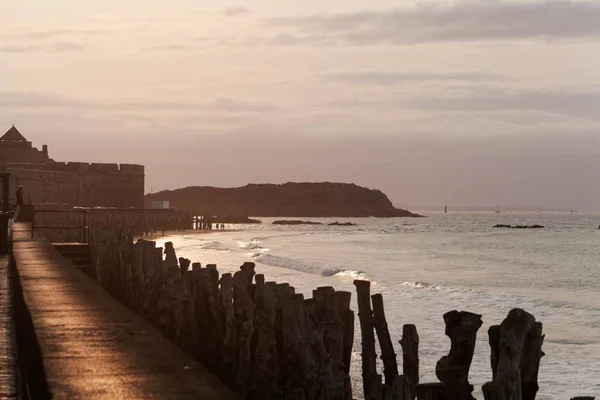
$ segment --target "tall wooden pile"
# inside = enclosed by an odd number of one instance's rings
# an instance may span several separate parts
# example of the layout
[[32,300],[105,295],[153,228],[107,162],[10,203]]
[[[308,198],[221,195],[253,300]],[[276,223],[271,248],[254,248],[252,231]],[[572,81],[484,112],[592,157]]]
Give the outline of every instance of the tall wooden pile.
[[[403,352],[403,374],[399,375],[397,359],[387,326],[382,296],[378,294],[370,296],[370,282],[357,280],[355,284],[357,291],[362,340],[362,355],[363,389],[365,399],[422,400],[472,400],[473,386],[468,382],[469,371],[475,349],[477,331],[482,325],[481,315],[466,312],[452,311],[445,314],[446,334],[451,339],[451,347],[447,356],[441,357],[436,366],[436,374],[440,382],[420,384],[419,379],[418,334],[414,325],[404,325],[402,338],[400,342]],[[483,386],[485,400],[534,400],[538,390],[537,382],[540,360],[544,354],[541,349],[544,337],[541,323],[536,321],[532,315],[520,309],[515,309],[509,312],[508,316],[501,325],[490,327],[489,332],[493,380]],[[376,370],[376,352],[374,330],[378,339],[383,365],[383,378]]]
[[130,237],[114,231],[96,231],[90,236],[99,283],[122,302],[142,315],[161,331],[238,392],[245,399],[352,399],[349,371],[353,341],[354,315],[350,309],[351,293],[336,291],[330,287],[317,288],[313,293],[313,298],[306,299],[287,283],[266,282],[263,275],[255,274],[253,263],[245,263],[236,274],[220,274],[215,265],[200,266],[182,258],[178,259],[171,243],[166,244],[164,251],[153,242],[141,240],[134,244]]
[[[287,283],[266,282],[264,276],[256,273],[254,263],[246,263],[234,274],[220,274],[215,265],[203,265],[176,256],[172,243],[166,243],[165,248],[157,248],[155,242],[140,240],[134,244],[131,236],[115,231],[100,230],[92,233],[90,242],[99,283],[122,302],[140,314],[239,393],[242,398],[261,399],[351,400],[350,366],[354,336],[354,313],[350,308],[351,292],[336,291],[331,287],[320,287],[313,291],[312,298],[306,299]],[[445,331],[451,342],[449,353],[437,362],[435,369],[439,382],[421,383],[419,379],[419,337],[415,325],[404,325],[401,339],[402,363],[400,367],[386,320],[383,297],[379,294],[371,295],[369,281],[355,280],[361,336],[363,398],[369,400],[472,400],[473,387],[468,379],[478,331],[482,325],[481,315],[453,310],[444,315]],[[486,400],[534,400],[538,390],[538,374],[544,337],[541,324],[530,314],[520,309],[513,309],[501,324],[488,328],[493,379],[482,387]],[[378,342],[384,374],[378,372],[376,348]]]

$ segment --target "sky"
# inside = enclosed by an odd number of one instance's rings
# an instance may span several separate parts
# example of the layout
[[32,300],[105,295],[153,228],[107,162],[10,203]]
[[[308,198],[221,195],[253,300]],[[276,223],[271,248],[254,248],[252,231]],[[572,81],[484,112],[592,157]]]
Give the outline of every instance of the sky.
[[145,164],[147,191],[201,185],[233,187],[253,183],[281,183],[289,181],[326,181],[349,182],[383,190],[395,204],[415,206],[534,206],[600,211],[600,1],[557,1],[257,0],[236,1],[226,0],[105,0],[101,1],[59,0],[0,1],[0,131],[14,124],[36,147],[48,144],[54,160]]

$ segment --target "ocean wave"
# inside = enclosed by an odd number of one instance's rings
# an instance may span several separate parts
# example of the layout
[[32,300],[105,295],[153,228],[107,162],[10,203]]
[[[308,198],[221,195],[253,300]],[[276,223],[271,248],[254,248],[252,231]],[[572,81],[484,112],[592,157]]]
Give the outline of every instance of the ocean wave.
[[407,288],[421,290],[440,291],[444,291],[450,293],[462,292],[463,293],[472,293],[470,294],[477,293],[471,289],[450,287],[448,286],[437,284],[433,284],[425,282],[421,282],[417,281],[417,282],[406,281],[400,283],[400,285]]
[[209,241],[211,242],[204,243],[201,248],[204,250],[212,250],[229,252],[230,250],[227,246],[220,242],[216,241]]
[[566,345],[576,345],[580,346],[592,344],[596,343],[595,341],[591,340],[586,340],[564,339],[552,339],[550,338],[545,340],[546,343],[550,343]]
[[404,281],[406,282],[401,282],[400,285],[406,287],[416,289],[440,290],[444,287],[441,285],[437,285],[424,282],[416,282]]
[[256,249],[251,249],[255,251],[253,251],[246,253],[246,255],[252,258],[256,258],[261,256],[270,251],[270,249],[266,248],[258,248]]
[[256,253],[255,261],[259,263],[271,266],[276,267],[294,270],[305,273],[316,274],[327,277],[334,276],[349,277],[353,277],[365,279],[367,278],[365,273],[361,271],[351,271],[340,268],[332,267],[326,267],[304,263],[300,262],[300,261],[268,254],[257,254]]
[[240,240],[237,241],[238,248],[239,247],[243,249],[252,249],[261,248],[260,243],[262,243],[262,240],[258,238],[254,238],[248,241]]

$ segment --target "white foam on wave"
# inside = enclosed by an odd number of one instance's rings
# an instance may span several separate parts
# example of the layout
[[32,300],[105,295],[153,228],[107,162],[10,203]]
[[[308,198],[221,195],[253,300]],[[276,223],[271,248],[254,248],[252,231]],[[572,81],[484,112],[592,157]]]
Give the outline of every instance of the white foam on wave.
[[250,249],[261,248],[260,244],[263,241],[259,238],[254,238],[247,241],[243,240],[238,240],[237,243],[238,247],[242,248],[243,249]]
[[220,242],[216,241],[210,241],[210,242],[203,243],[201,248],[204,250],[211,250],[229,252],[230,250],[227,246]]
[[335,276],[360,277],[363,279],[367,279],[366,274],[359,271],[350,271],[339,268],[331,267],[325,267],[318,265],[303,263],[297,260],[276,256],[269,254],[258,254],[255,258],[256,262],[275,267],[295,270],[301,272],[320,275],[326,277]]
[[423,282],[413,282],[407,281],[405,282],[401,282],[400,285],[406,287],[415,289],[419,289],[438,290],[442,288],[442,286],[440,285],[436,285]]
[[366,273],[362,271],[343,270],[339,272],[336,275],[349,278],[356,279],[367,279],[367,275]]
[[450,293],[460,292],[469,293],[476,293],[470,289],[466,289],[456,288],[438,284],[434,284],[423,282],[416,281],[418,282],[405,281],[400,283],[400,285],[407,288],[421,290],[440,291],[444,291]]
[[253,258],[256,258],[270,251],[270,249],[266,248],[259,248],[257,249],[252,249],[255,250],[247,253],[246,252],[246,256]]

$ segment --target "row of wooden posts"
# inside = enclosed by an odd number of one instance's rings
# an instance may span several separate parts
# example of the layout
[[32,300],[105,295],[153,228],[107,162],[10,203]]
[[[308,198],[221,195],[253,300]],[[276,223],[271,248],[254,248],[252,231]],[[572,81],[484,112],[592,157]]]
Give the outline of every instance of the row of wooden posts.
[[211,230],[213,229],[213,225],[212,216],[211,216],[194,215],[192,219],[193,223],[192,222],[193,229],[198,230]]
[[[287,283],[267,282],[262,274],[256,274],[254,263],[244,263],[238,272],[220,274],[215,264],[204,266],[183,258],[177,258],[172,243],[166,243],[164,250],[151,241],[138,240],[134,245],[132,237],[119,231],[93,231],[90,243],[99,283],[125,304],[139,313],[246,399],[317,399],[350,400],[361,395],[366,399],[405,400],[472,399],[473,387],[467,379],[475,347],[476,334],[482,323],[480,314],[452,311],[443,316],[451,343],[450,352],[437,363],[436,372],[440,382],[423,384],[419,380],[419,339],[415,325],[405,325],[401,342],[403,363],[400,369],[386,322],[383,297],[379,294],[371,295],[369,281],[355,281],[362,342],[362,391],[352,389],[350,373],[356,314],[351,309],[351,293],[323,286],[314,290],[312,298],[306,298]],[[502,323],[489,329],[493,380],[482,387],[487,400],[534,400],[538,389],[537,379],[543,344],[542,324],[527,312],[515,308]],[[383,376],[378,373],[375,335],[379,344],[383,366]]]
[[328,287],[315,290],[313,298],[305,300],[303,294],[296,294],[294,288],[285,283],[266,282],[263,275],[255,275],[254,264],[247,263],[235,274],[220,274],[215,265],[203,267],[199,264],[190,265],[190,260],[177,258],[170,242],[164,249],[157,248],[154,242],[140,240],[133,245],[131,238],[117,232],[97,231],[91,235],[91,246],[99,283],[128,306],[140,313],[160,330],[224,381],[244,398],[253,399],[352,399],[352,395],[349,375],[354,325],[354,315],[350,308],[351,293],[338,292]]
[[[403,325],[403,337],[400,342],[403,354],[402,376],[400,375],[395,352],[386,321],[382,296],[378,294],[370,296],[370,283],[366,281],[355,281],[358,298],[358,305],[362,342],[362,371],[364,398],[370,399],[468,400],[472,399],[473,386],[468,381],[469,371],[474,354],[477,332],[482,325],[482,316],[467,312],[452,311],[445,314],[444,319],[446,327],[445,333],[451,339],[451,347],[449,353],[438,361],[435,370],[440,382],[420,384],[419,379],[418,335],[415,325]],[[541,358],[544,354],[541,349],[543,344],[542,323],[536,321],[532,315],[521,309],[512,309],[502,324],[490,327],[488,332],[491,351],[491,367],[493,375],[493,380],[483,385],[483,392],[486,400],[534,400],[538,391],[538,373]],[[383,363],[383,377],[377,372],[376,362],[375,331],[381,351],[381,359]]]

